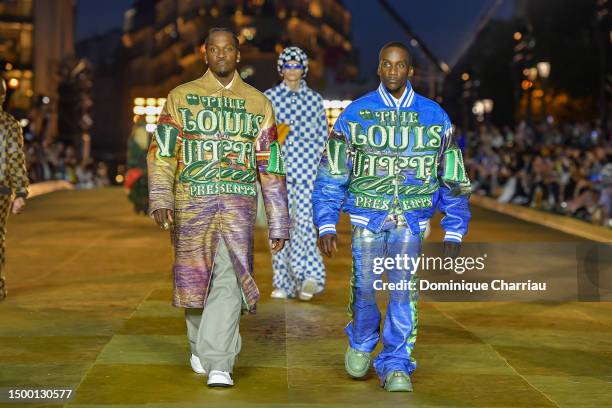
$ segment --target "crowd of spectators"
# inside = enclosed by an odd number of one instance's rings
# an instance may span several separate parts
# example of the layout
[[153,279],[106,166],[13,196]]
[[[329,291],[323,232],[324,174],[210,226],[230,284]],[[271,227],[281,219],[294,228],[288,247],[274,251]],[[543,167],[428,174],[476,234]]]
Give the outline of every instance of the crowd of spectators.
[[[587,123],[577,123],[558,125],[544,123],[532,126],[522,123],[513,129],[508,127],[482,126],[477,134],[465,135],[458,131],[459,144],[464,151],[465,162],[474,193],[494,197],[498,202],[517,204],[571,216],[596,224],[612,227],[612,145],[609,134]],[[45,146],[36,140],[29,140],[26,136],[26,159],[31,182],[54,180],[67,180],[79,188],[91,188],[109,185],[108,168],[104,162],[96,162],[89,157],[84,159],[74,147],[57,141]]]
[[609,134],[605,134],[602,130],[587,123],[552,125],[547,123],[531,126],[522,123],[514,129],[483,126],[477,136],[460,137],[464,143],[466,167],[472,181],[474,193],[495,197],[498,202],[517,204],[571,216],[596,224],[612,227],[612,147]]
[[92,188],[106,186],[110,184],[107,165],[103,162],[95,162],[91,157],[81,158],[77,151],[73,146],[67,145],[59,141],[54,142],[48,145],[44,145],[38,141],[26,141],[25,145],[26,155],[26,161],[29,179],[33,183],[52,180],[64,180],[70,182],[77,188]]

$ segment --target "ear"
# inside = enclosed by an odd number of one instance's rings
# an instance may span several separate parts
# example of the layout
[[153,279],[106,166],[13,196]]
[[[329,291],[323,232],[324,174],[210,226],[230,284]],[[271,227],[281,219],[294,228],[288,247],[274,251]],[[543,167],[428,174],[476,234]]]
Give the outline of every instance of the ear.
[[413,66],[410,66],[408,73],[408,77],[411,78],[414,74],[414,70]]
[[380,61],[377,67],[377,71],[376,72],[379,77],[380,77],[381,73],[381,64]]
[[238,50],[237,55],[237,63],[241,62],[240,61],[240,53]]

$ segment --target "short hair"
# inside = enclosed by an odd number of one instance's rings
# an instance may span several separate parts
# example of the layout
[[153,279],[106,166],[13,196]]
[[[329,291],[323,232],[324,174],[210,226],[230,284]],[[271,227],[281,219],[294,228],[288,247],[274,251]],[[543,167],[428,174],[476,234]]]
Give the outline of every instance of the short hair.
[[204,45],[207,46],[209,41],[209,39],[214,33],[221,32],[227,33],[231,35],[233,39],[235,47],[239,49],[239,40],[238,38],[232,29],[225,27],[214,27],[209,30],[209,31],[206,38],[205,37]]
[[394,41],[386,43],[380,50],[379,53],[379,62],[382,58],[382,52],[389,48],[399,48],[405,51],[408,57],[408,63],[411,63],[412,56],[411,56],[409,48],[403,43],[399,41]]

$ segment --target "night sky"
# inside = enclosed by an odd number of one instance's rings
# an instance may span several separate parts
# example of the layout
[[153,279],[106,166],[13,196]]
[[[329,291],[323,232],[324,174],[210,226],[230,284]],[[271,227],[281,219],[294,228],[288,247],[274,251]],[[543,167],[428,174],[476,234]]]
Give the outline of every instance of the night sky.
[[[459,57],[460,49],[470,40],[483,14],[497,0],[389,0],[393,6],[411,26],[414,31],[422,38],[437,57],[451,64]],[[397,40],[408,42],[408,38],[376,0],[344,0],[343,2],[353,15],[352,25],[353,45],[359,50],[361,76],[374,74],[377,61],[378,48],[388,41]],[[128,0],[77,0],[77,39],[82,39],[95,34],[101,34],[112,28],[122,28],[123,14],[132,2]],[[512,14],[513,0],[504,0],[494,16],[498,18],[509,18]]]
[[97,34],[102,34],[113,28],[122,28],[123,24],[123,13],[132,5],[132,0],[77,0],[77,24],[76,28],[77,34],[77,41],[91,36]]

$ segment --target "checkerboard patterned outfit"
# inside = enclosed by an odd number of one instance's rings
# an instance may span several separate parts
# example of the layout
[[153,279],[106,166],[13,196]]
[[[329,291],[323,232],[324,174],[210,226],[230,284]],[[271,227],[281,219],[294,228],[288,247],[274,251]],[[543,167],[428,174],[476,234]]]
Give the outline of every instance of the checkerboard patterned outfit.
[[[300,287],[303,281],[308,278],[314,279],[321,288],[325,286],[325,270],[321,255],[317,246],[317,233],[312,221],[313,213],[311,197],[319,161],[327,139],[327,120],[321,96],[307,86],[306,82],[302,80],[298,91],[293,91],[284,82],[264,92],[272,102],[277,122],[286,124],[290,129],[282,148],[285,163],[290,215],[293,227],[292,238],[279,253],[273,255],[273,287],[283,289],[292,297]],[[289,61],[300,61],[304,67],[304,75],[307,71],[307,58],[297,47],[288,47],[279,58],[279,73],[282,73],[282,63]]]
[[0,300],[4,299],[6,295],[5,279],[4,274],[6,225],[12,201],[12,194],[14,193],[19,197],[27,197],[28,180],[23,147],[23,136],[21,128],[19,124],[15,118],[3,110],[1,106],[2,98],[0,98]]

